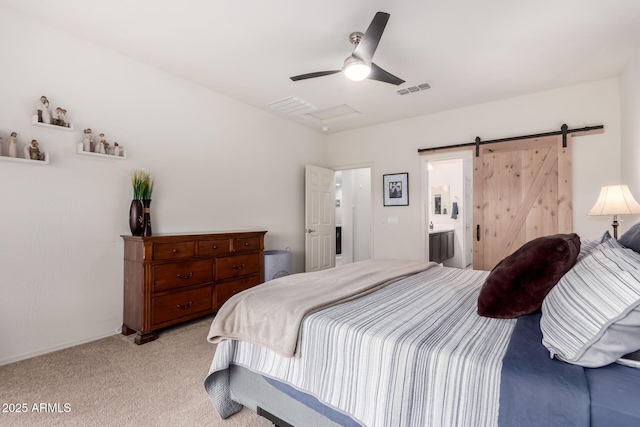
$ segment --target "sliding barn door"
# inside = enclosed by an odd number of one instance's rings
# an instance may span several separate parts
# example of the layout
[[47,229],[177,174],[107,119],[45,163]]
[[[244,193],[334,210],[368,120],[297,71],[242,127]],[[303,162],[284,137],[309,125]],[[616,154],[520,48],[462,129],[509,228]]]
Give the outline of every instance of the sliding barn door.
[[566,149],[562,143],[562,135],[484,145],[480,146],[479,156],[474,158],[474,269],[490,270],[502,259],[515,251],[527,242],[541,236],[572,232],[571,138],[568,134]]

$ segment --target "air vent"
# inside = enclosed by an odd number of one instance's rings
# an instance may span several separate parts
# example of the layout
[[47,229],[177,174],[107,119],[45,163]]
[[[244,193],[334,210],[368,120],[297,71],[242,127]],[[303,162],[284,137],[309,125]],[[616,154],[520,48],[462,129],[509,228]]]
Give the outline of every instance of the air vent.
[[398,95],[405,95],[429,89],[432,87],[429,83],[424,83],[419,85],[397,90]]
[[311,113],[308,115],[323,122],[339,120],[360,115],[360,112],[359,112],[350,106],[345,104],[340,105],[329,108]]
[[309,103],[297,97],[292,96],[287,98],[267,104],[266,106],[270,108],[274,109],[282,113],[290,115],[295,115],[308,113],[316,110],[316,107]]

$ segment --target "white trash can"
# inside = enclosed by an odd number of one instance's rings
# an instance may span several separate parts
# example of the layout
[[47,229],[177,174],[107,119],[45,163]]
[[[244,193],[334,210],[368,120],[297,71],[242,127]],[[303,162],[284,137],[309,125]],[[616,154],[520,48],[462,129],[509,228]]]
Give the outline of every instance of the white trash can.
[[266,282],[281,277],[289,275],[291,268],[291,252],[287,250],[266,250],[264,253],[264,282]]

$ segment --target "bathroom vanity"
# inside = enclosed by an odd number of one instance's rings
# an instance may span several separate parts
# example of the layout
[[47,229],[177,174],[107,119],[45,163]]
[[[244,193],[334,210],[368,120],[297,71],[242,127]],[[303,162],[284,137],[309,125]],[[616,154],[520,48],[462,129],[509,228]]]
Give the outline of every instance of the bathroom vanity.
[[429,230],[429,261],[440,263],[448,259],[453,258],[454,254],[454,230]]

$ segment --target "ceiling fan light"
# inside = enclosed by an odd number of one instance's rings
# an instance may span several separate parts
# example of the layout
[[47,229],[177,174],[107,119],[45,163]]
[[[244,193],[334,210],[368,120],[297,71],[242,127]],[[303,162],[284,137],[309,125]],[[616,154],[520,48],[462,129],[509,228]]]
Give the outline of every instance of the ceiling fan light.
[[359,81],[363,80],[369,76],[371,69],[368,65],[362,62],[351,62],[345,66],[344,71],[345,76],[349,79],[353,81]]

